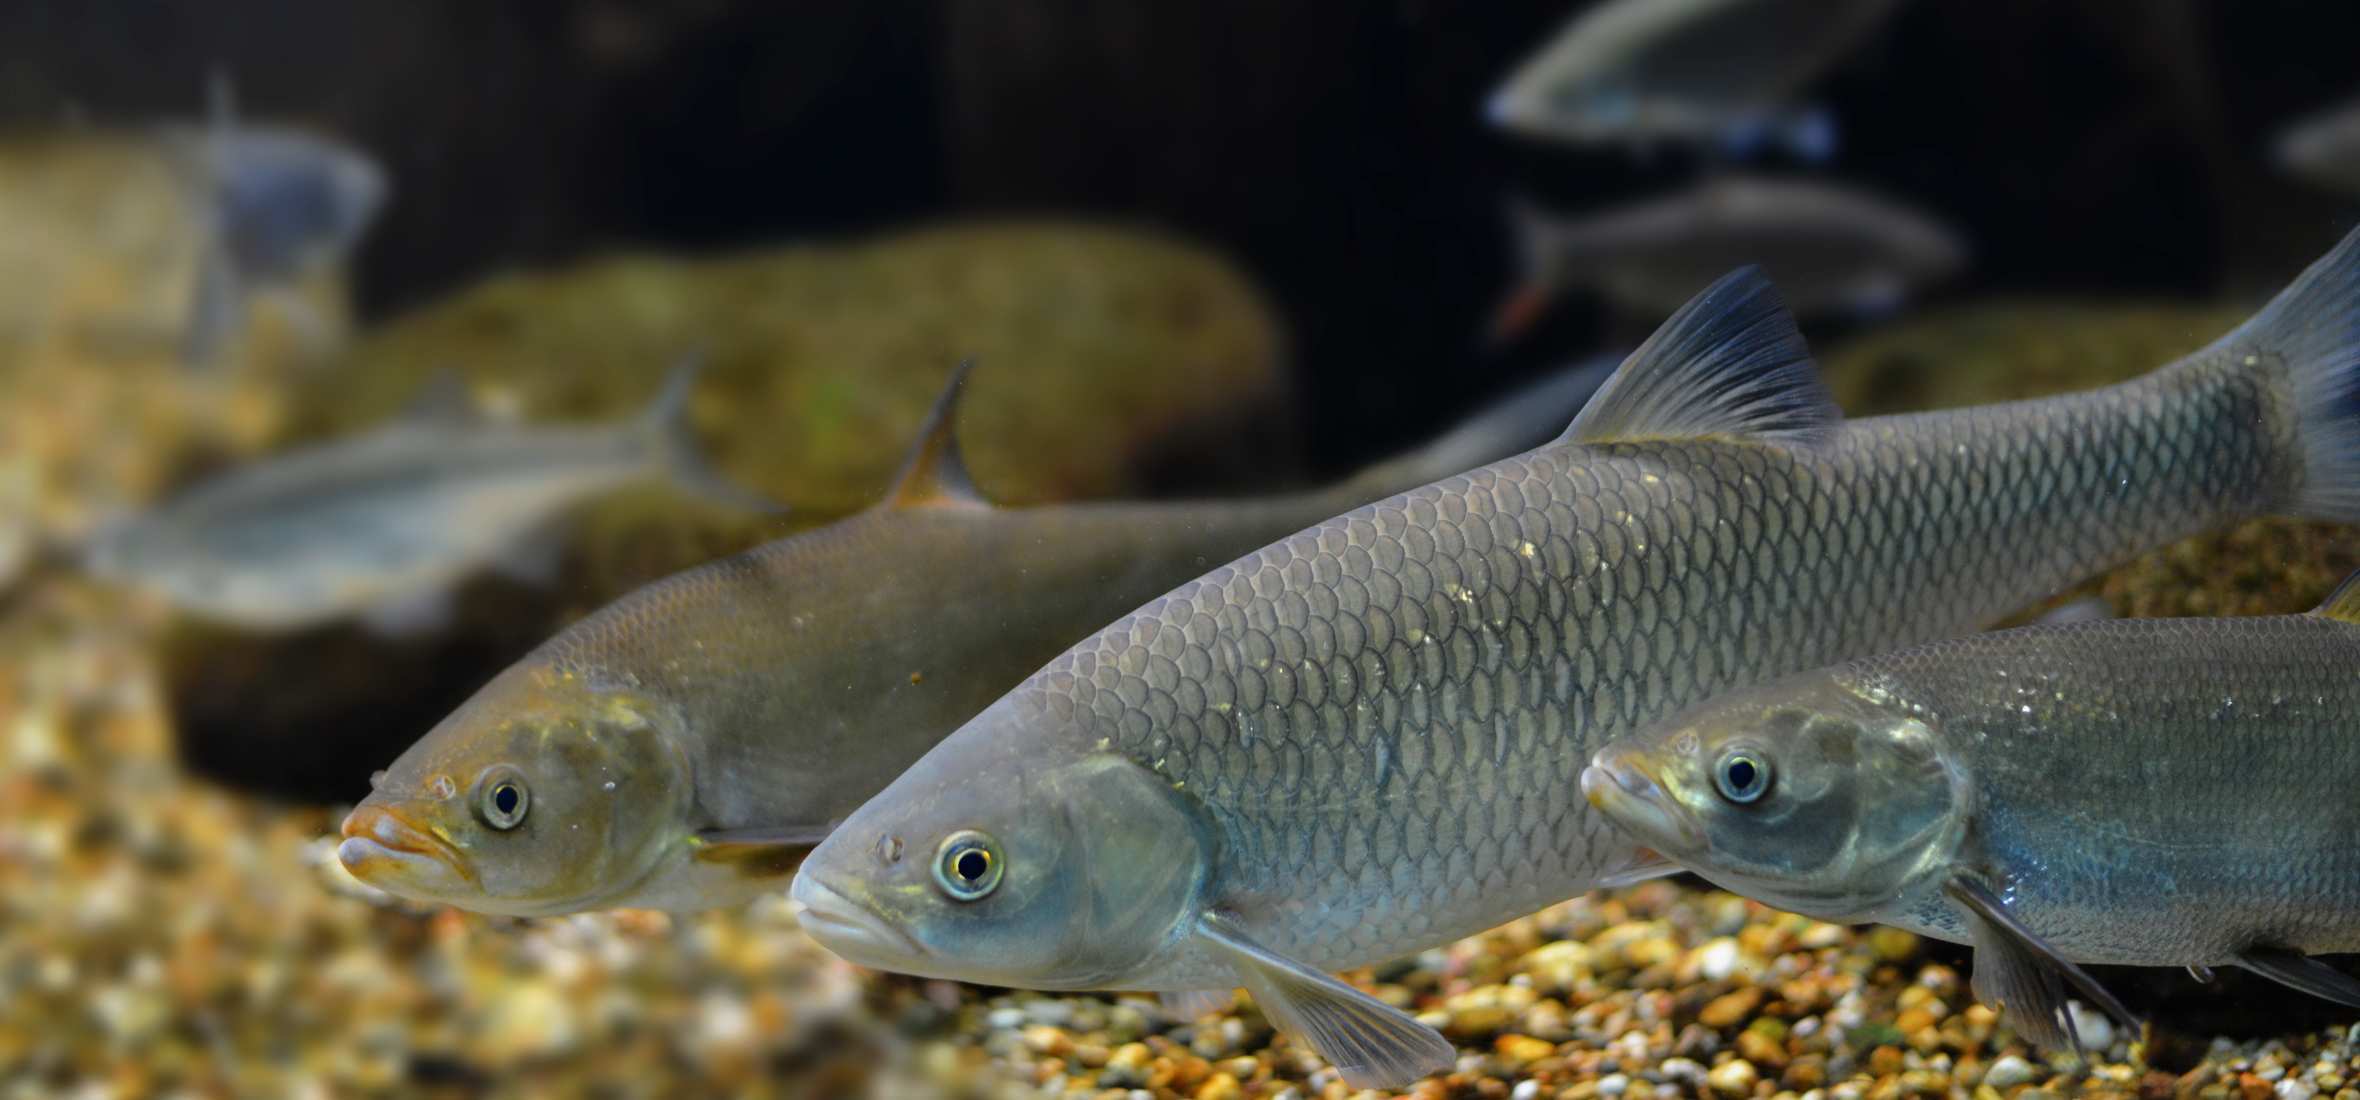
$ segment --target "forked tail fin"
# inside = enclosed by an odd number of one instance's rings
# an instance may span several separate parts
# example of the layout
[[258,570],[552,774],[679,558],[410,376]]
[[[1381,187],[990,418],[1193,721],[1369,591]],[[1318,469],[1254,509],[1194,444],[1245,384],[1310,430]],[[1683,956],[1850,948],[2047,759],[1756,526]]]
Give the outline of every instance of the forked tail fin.
[[2313,518],[2346,522],[2360,521],[2360,229],[2355,230],[2307,269],[2251,318],[2200,354],[2210,356],[2226,355],[2236,365],[2278,373],[2288,387],[2300,464],[2299,481],[2288,509]]

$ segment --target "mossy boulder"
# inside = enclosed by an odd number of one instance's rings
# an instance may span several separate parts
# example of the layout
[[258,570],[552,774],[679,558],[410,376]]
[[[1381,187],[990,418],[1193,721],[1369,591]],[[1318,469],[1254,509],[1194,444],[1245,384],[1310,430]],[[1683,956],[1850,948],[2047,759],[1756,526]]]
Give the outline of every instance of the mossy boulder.
[[394,414],[439,371],[456,371],[478,403],[531,423],[614,420],[642,409],[674,362],[693,354],[705,362],[690,418],[715,465],[728,477],[790,506],[784,517],[729,510],[652,485],[588,501],[567,518],[559,582],[543,589],[487,575],[467,585],[458,624],[429,638],[394,643],[348,625],[271,638],[185,623],[168,640],[170,688],[191,756],[212,772],[310,797],[356,797],[366,776],[504,665],[573,619],[648,580],[857,510],[880,498],[956,361],[977,358],[959,418],[961,440],[979,485],[999,501],[1028,502],[1136,494],[1171,466],[1212,467],[1245,459],[1265,475],[1284,455],[1269,443],[1285,425],[1284,338],[1259,292],[1223,260],[1168,238],[1087,224],[1015,223],[942,226],[853,244],[803,246],[709,260],[622,256],[555,272],[499,277],[368,334],[343,368],[300,378],[288,417],[290,438],[326,438],[362,430]]
[[[1842,344],[1822,359],[1824,375],[1847,415],[1866,415],[1955,407],[2072,392],[2130,379],[2198,349],[2245,320],[2253,307],[2017,302],[1982,305],[1926,315]],[[2360,563],[2360,532],[2341,525],[2269,517],[2196,536],[2140,557],[2057,597],[2052,604],[2094,595],[2124,616],[2291,614],[2313,606]]]

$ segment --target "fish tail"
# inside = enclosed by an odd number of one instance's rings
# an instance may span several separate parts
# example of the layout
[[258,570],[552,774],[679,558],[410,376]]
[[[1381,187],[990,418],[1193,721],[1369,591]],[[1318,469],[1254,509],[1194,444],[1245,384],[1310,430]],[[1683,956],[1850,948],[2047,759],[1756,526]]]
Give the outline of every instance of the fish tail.
[[2360,521],[2360,230],[2355,230],[2305,271],[2256,314],[2213,346],[2213,351],[2226,354],[2233,369],[2267,372],[2294,420],[2293,446],[2299,469],[2289,507],[2310,518],[2344,522]]
[[1480,410],[1461,424],[1414,450],[1367,467],[1347,482],[1344,493],[1363,499],[1390,495],[1449,477],[1553,441],[1619,366],[1621,355],[1608,354],[1577,362],[1528,384]]
[[666,478],[683,491],[728,507],[764,513],[780,513],[785,509],[775,501],[735,483],[718,472],[707,459],[689,418],[689,400],[705,365],[701,356],[691,355],[679,360],[668,374],[660,392],[640,419],[639,428],[651,441],[656,458]]

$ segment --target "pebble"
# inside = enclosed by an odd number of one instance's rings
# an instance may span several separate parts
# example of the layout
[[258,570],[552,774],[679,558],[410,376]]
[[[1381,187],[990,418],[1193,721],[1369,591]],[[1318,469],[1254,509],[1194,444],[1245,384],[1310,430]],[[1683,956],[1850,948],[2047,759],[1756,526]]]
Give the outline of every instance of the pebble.
[[1710,1002],[1699,1012],[1698,1022],[1708,1027],[1723,1030],[1735,1027],[1752,1014],[1762,1001],[1763,994],[1760,989],[1748,987],[1716,998]]
[[1715,1093],[1727,1097],[1743,1097],[1749,1095],[1759,1078],[1759,1073],[1751,1063],[1742,1059],[1733,1059],[1714,1068],[1707,1074],[1707,1084]]
[[1993,1063],[1984,1075],[1984,1083],[1994,1088],[2003,1090],[2033,1081],[2037,1072],[2027,1059],[2010,1054],[2002,1057]]

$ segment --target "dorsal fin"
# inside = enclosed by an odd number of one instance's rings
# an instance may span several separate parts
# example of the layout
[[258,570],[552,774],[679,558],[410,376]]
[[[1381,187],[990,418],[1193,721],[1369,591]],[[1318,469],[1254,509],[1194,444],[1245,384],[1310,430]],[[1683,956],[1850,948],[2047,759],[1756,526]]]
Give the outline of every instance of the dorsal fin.
[[2360,624],[2360,572],[2356,572],[2343,580],[2318,608],[2313,610],[2311,614],[2353,623]]
[[1793,318],[1759,269],[1748,265],[1721,278],[1678,310],[1622,364],[1560,438],[1568,442],[1594,443],[1673,438],[1716,437],[1807,446],[1827,438],[1842,416],[1818,375]]
[[988,507],[988,503],[977,490],[968,472],[956,438],[955,414],[974,362],[973,358],[960,362],[926,418],[918,439],[884,502],[885,507],[960,506]]

